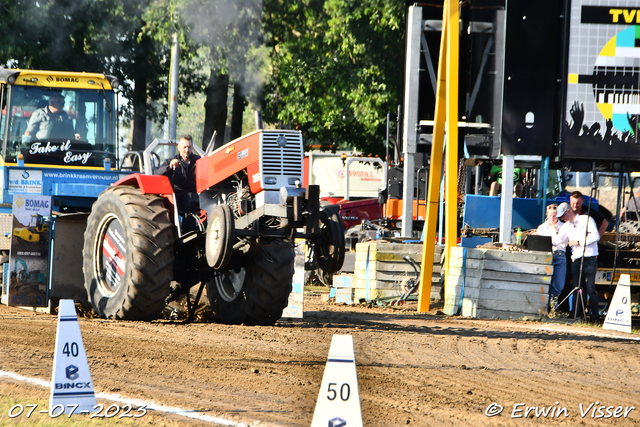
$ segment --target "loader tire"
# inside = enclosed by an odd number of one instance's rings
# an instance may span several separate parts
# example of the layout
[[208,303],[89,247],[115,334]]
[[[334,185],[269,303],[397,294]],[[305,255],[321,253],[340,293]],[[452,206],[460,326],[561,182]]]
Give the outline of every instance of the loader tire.
[[283,309],[288,305],[288,298],[292,288],[292,282],[294,271],[294,253],[291,240],[273,242],[274,246],[261,247],[258,251],[233,257],[228,268],[216,271],[213,278],[207,285],[207,293],[214,316],[216,321],[222,323],[272,326],[281,318]]
[[103,318],[130,320],[151,320],[159,318],[165,305],[165,298],[170,294],[170,285],[173,274],[174,252],[174,227],[160,197],[156,195],[142,195],[138,188],[126,186],[117,186],[106,189],[93,205],[84,236],[83,261],[83,270],[88,297],[96,313]]

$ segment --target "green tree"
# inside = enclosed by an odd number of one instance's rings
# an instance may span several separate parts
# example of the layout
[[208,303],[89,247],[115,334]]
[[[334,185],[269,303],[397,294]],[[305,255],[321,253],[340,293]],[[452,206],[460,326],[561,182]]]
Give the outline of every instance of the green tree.
[[[116,4],[109,15],[114,21],[105,36],[108,42],[104,51],[108,53],[106,64],[106,68],[122,82],[122,94],[129,102],[122,107],[121,112],[123,120],[132,120],[132,150],[141,150],[145,149],[146,125],[147,118],[156,119],[165,108],[159,109],[155,106],[166,107],[167,85],[167,77],[170,65],[170,47],[161,37],[154,37],[153,31],[148,28],[149,19],[153,19],[153,12],[161,9],[163,2],[151,0],[143,0],[136,2],[113,0]],[[157,105],[154,101],[160,101]]]
[[[22,0],[0,4],[0,20],[3,43],[0,49],[0,63],[22,68],[76,71],[105,72],[118,77],[123,95],[129,102],[121,109],[121,118],[133,123],[133,149],[139,150],[144,149],[147,118],[156,119],[166,117],[167,81],[170,63],[170,42],[173,32],[181,33],[181,41],[190,48],[183,50],[185,60],[197,50],[181,32],[185,29],[172,19],[176,7],[167,0],[143,0],[135,2],[124,0]],[[188,66],[181,74],[185,99],[191,93],[202,88],[203,78],[199,79]]]
[[39,69],[49,69],[69,71],[101,71],[104,65],[101,58],[101,41],[105,39],[99,34],[106,31],[110,22],[109,13],[115,8],[112,0],[91,1],[87,0],[74,1],[60,0],[39,1],[33,0],[23,0],[11,2],[3,2],[0,6],[0,20],[3,42],[0,48],[0,62],[24,68]]
[[264,116],[266,121],[302,130],[307,143],[321,145],[323,149],[335,150],[341,146],[356,148],[372,154],[383,154],[386,118],[386,113],[395,111],[400,99],[403,69],[403,38],[405,7],[403,2],[388,0],[364,0],[357,2],[342,0],[265,0],[265,12],[264,23],[268,45],[271,49],[272,72],[266,87],[264,102]]
[[158,61],[153,60],[155,52],[151,39],[141,32],[143,27],[142,15],[150,0],[135,3],[116,0],[22,0],[16,7],[12,7],[3,17],[9,42],[2,53],[1,61],[22,68],[69,71],[108,72],[119,78],[124,96],[131,101],[130,107],[123,110],[125,119],[133,117],[134,131],[134,149],[144,149],[144,137],[146,124],[148,84],[157,70]]
[[[146,9],[143,17],[144,25],[142,32],[164,48],[162,49],[163,55],[160,59],[165,62],[168,68],[170,64],[170,52],[173,42],[174,36],[177,36],[180,48],[180,59],[178,76],[179,80],[178,87],[178,105],[187,104],[192,95],[203,92],[206,82],[206,77],[202,72],[208,58],[208,53],[205,47],[193,40],[190,33],[190,28],[181,17],[180,10],[186,0],[154,0]],[[158,111],[154,111],[154,119],[166,119],[168,111],[168,88],[169,71],[167,67],[165,75],[159,75],[162,89],[157,95],[159,100],[164,101],[157,104],[163,106]]]

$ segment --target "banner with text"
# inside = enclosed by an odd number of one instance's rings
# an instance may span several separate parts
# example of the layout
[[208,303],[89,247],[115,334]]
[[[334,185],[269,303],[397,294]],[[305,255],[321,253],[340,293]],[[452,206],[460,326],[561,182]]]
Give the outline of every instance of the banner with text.
[[27,194],[15,194],[13,202],[13,223],[9,269],[8,305],[15,306],[46,307],[48,302],[47,294],[48,262],[50,231],[49,223],[45,220],[51,215],[51,197]]

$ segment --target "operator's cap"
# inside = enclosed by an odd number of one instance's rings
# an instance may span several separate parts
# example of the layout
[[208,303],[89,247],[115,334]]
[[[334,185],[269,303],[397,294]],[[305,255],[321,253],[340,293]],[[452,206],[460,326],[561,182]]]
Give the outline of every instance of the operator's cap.
[[570,207],[569,203],[565,202],[563,202],[558,206],[556,216],[558,218],[562,217],[566,211],[570,209]]

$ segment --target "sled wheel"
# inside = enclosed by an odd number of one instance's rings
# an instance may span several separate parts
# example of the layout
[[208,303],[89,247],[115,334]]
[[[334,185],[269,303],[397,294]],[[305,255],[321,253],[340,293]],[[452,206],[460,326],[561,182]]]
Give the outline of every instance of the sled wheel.
[[159,318],[165,305],[165,299],[170,291],[170,284],[173,274],[174,252],[174,229],[168,211],[164,208],[162,198],[156,195],[143,195],[138,188],[126,186],[117,186],[106,189],[93,205],[84,236],[83,259],[83,270],[88,297],[96,313],[101,317],[106,318],[132,320],[151,320]]
[[233,245],[235,238],[235,225],[231,209],[227,204],[216,205],[213,209],[210,217],[208,223],[205,246],[206,250],[206,256],[209,266],[217,270],[224,268],[229,264],[233,250]]
[[325,273],[329,274],[339,271],[342,267],[345,255],[345,243],[344,230],[342,220],[336,211],[331,209],[326,209],[320,212],[321,230],[321,237],[314,241],[314,252],[318,265]]

